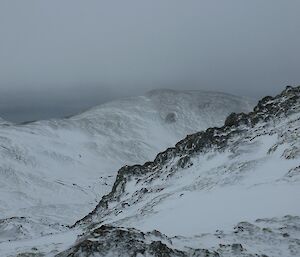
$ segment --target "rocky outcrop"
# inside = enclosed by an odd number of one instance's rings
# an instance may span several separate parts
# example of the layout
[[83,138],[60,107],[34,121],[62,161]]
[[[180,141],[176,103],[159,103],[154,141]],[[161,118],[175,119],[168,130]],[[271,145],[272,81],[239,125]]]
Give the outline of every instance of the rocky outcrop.
[[140,256],[171,257],[185,257],[189,256],[206,257],[219,257],[218,253],[204,249],[190,249],[185,251],[176,249],[172,246],[171,240],[166,236],[157,231],[145,233],[134,229],[121,228],[104,225],[94,230],[93,230],[91,234],[80,239],[80,240],[75,246],[64,252],[57,255],[57,257],[84,256],[86,257],[93,256],[135,257]]
[[[67,250],[57,255],[56,257],[94,257],[98,256],[131,257],[144,256],[167,257],[187,257],[191,256],[198,257],[264,257],[277,256],[282,253],[282,249],[286,249],[286,256],[299,256],[300,250],[300,242],[297,236],[300,226],[300,218],[296,216],[287,215],[280,218],[272,218],[258,219],[254,222],[240,222],[229,232],[218,230],[213,234],[200,234],[195,238],[187,238],[180,236],[168,237],[158,231],[154,231],[145,233],[136,229],[110,226],[111,225],[103,225],[93,230],[88,234],[78,239],[74,246]],[[209,240],[215,241],[215,246],[211,246],[206,249],[183,246],[187,242],[194,242],[194,245],[198,245],[203,240]],[[272,255],[268,254],[272,251]]]
[[[111,192],[103,197],[94,210],[82,219],[76,222],[73,226],[81,224],[90,224],[94,215],[101,217],[101,213],[106,211],[109,202],[118,201],[124,191],[125,186],[132,176],[138,177],[146,174],[153,173],[161,174],[164,168],[172,160],[178,159],[177,166],[183,168],[193,164],[189,162],[191,157],[197,154],[206,152],[212,149],[221,150],[225,148],[230,140],[236,136],[247,132],[248,129],[254,127],[259,123],[263,124],[273,120],[280,120],[280,117],[286,117],[300,111],[300,86],[296,87],[292,87],[288,86],[282,93],[274,97],[268,96],[259,101],[253,111],[247,114],[243,113],[238,114],[234,113],[228,116],[223,127],[216,128],[210,128],[205,131],[198,132],[190,135],[176,144],[175,147],[169,148],[165,151],[158,154],[153,162],[147,162],[143,165],[124,166],[119,171]],[[176,165],[172,167],[176,170]]]

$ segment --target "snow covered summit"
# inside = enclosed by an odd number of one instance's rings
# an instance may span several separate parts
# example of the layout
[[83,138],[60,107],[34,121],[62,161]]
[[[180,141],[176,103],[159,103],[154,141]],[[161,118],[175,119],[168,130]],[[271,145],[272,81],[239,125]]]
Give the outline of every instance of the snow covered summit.
[[158,154],[153,162],[147,162],[142,165],[125,166],[119,170],[118,175],[110,193],[105,195],[94,210],[75,224],[74,229],[83,229],[83,235],[67,250],[58,255],[59,257],[70,256],[225,256],[300,256],[300,131],[300,87],[289,87],[276,97],[264,97],[257,105],[251,113],[230,114],[222,127],[215,127],[189,135],[172,147]]
[[[103,195],[109,192],[120,167],[137,163],[141,163],[154,158],[156,154],[164,149],[173,145],[188,133],[192,133],[212,126],[221,125],[229,113],[249,110],[251,105],[248,101],[242,98],[226,94],[211,92],[193,91],[155,90],[143,96],[133,97],[111,102],[98,106],[80,114],[66,119],[39,121],[20,125],[0,126],[0,219],[4,220],[0,225],[0,241],[32,236],[32,230],[40,233],[44,226],[48,227],[59,224],[65,225],[71,224],[92,210]],[[11,230],[7,228],[13,223]]]
[[[221,127],[212,127],[189,135],[175,145],[158,154],[154,160],[143,164],[125,165],[119,170],[110,192],[102,197],[94,210],[79,220],[70,228],[51,225],[46,228],[40,222],[28,217],[15,217],[0,221],[0,235],[10,236],[10,240],[0,242],[0,248],[4,256],[55,256],[59,257],[76,256],[196,256],[222,257],[241,256],[247,257],[286,256],[300,256],[300,210],[299,206],[300,186],[300,87],[288,87],[280,94],[274,97],[264,97],[250,113],[236,112],[229,115]],[[26,239],[19,236],[21,231]],[[168,120],[165,124],[174,124]],[[19,235],[12,240],[12,235]]]

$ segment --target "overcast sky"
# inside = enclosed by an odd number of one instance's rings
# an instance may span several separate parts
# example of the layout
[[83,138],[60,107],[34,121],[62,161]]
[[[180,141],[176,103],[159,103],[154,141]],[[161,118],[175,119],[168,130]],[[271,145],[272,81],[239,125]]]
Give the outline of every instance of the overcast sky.
[[179,0],[109,0],[105,1],[97,0],[0,0],[0,116],[16,121],[64,116],[112,99],[132,95],[138,95],[155,88],[194,89],[217,90],[257,98],[264,95],[278,93],[285,85],[300,85],[300,0],[253,0],[249,1]]

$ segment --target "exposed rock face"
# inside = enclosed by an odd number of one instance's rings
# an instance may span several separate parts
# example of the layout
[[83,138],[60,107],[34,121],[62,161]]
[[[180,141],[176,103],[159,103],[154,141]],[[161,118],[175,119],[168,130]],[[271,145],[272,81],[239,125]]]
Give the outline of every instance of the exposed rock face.
[[[0,118],[0,219],[12,217],[23,216],[37,220],[39,217],[42,224],[46,218],[48,223],[72,224],[92,210],[102,197],[111,191],[118,169],[124,165],[143,164],[146,160],[151,160],[161,151],[173,145],[186,135],[213,126],[220,126],[231,112],[250,111],[253,102],[239,97],[215,92],[193,91],[157,90],[144,95],[117,100],[100,105],[74,116],[58,119],[24,122],[20,124],[12,124]],[[211,102],[209,109],[205,104]]]
[[[299,256],[300,252],[300,240],[295,237],[300,227],[300,218],[293,216],[286,216],[279,219],[261,219],[257,220],[253,223],[245,222],[239,222],[229,234],[222,231],[216,231],[214,235],[204,234],[200,234],[197,238],[173,237],[169,237],[157,231],[144,233],[136,229],[128,228],[116,227],[105,225],[93,230],[88,234],[80,238],[74,246],[67,250],[57,255],[56,257],[74,257],[121,256],[127,257],[135,256],[176,257],[187,257],[191,256],[200,257],[265,257],[274,255],[268,255],[261,250],[262,246],[267,247],[270,252],[276,253],[278,245],[283,245],[290,250],[293,256]],[[191,242],[195,241],[195,244],[207,239],[219,242],[218,245],[209,249],[200,249],[189,247],[182,247],[187,242]],[[252,251],[249,246],[255,245],[256,250]]]
[[169,257],[183,257],[187,256],[212,257],[216,257],[220,256],[216,252],[212,252],[202,249],[191,249],[187,251],[176,250],[172,245],[171,239],[157,231],[145,233],[134,229],[118,228],[110,226],[102,226],[92,231],[90,235],[84,237],[73,247],[65,252],[61,253],[56,257],[73,256],[112,256],[127,257],[146,256]]
[[[112,256],[175,256],[242,257],[300,257],[300,209],[299,205],[300,185],[299,167],[300,159],[300,87],[288,87],[280,94],[274,97],[264,97],[250,113],[232,113],[226,120],[224,126],[211,128],[189,135],[172,147],[158,154],[154,160],[143,165],[124,166],[119,171],[110,193],[104,196],[93,211],[77,222],[64,235],[50,236],[36,248],[35,254],[63,257]],[[18,249],[18,253],[30,254],[31,243],[27,248]],[[62,246],[60,244],[70,236],[69,241]]]
[[[177,143],[175,147],[169,148],[165,151],[158,154],[153,162],[147,162],[143,165],[124,166],[118,172],[116,180],[110,193],[105,195],[93,211],[82,219],[76,222],[75,226],[79,224],[90,223],[95,215],[101,221],[101,217],[105,215],[108,208],[109,202],[119,201],[127,182],[130,181],[132,176],[137,177],[142,177],[146,174],[153,174],[153,176],[160,176],[166,171],[165,167],[168,166],[168,172],[172,173],[179,167],[184,168],[193,164],[189,162],[191,157],[208,151],[213,149],[219,151],[223,150],[236,137],[247,136],[245,137],[259,136],[270,124],[295,113],[299,113],[300,109],[300,86],[296,87],[288,87],[280,94],[274,97],[268,96],[259,101],[253,111],[247,114],[243,113],[238,114],[233,113],[227,118],[223,127],[217,128],[209,128],[205,131],[198,132],[194,134],[189,135],[184,139]],[[250,127],[254,129],[256,135],[246,135]],[[171,168],[168,165],[171,161],[177,159],[175,166],[173,163]],[[294,148],[293,153],[286,158],[292,158],[293,154],[299,154]],[[256,124],[262,124],[255,130]],[[272,131],[267,132],[272,134]]]

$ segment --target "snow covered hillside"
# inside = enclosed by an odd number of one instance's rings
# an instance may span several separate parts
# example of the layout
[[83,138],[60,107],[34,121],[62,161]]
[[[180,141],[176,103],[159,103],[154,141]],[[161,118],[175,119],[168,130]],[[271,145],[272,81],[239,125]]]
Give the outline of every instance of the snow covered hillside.
[[120,169],[110,192],[104,196],[93,211],[78,221],[70,228],[66,228],[59,232],[44,231],[45,235],[37,238],[0,243],[0,248],[5,256],[55,256],[59,257],[74,256],[172,256],[227,257],[236,256],[253,257],[300,256],[300,87],[289,87],[276,97],[266,97],[261,100],[251,113],[229,114],[223,127],[214,127],[189,135],[172,147],[158,154],[153,162],[148,162],[131,166],[127,165]]
[[221,125],[228,114],[234,111],[248,111],[251,105],[247,100],[230,95],[220,93],[197,91],[183,91],[159,90],[151,92],[144,96],[129,98],[101,105],[78,115],[64,119],[33,122],[21,125],[13,125],[0,119],[0,220],[0,241],[11,240],[39,234],[50,225],[52,230],[63,229],[62,225],[72,224],[77,220],[92,210],[103,195],[109,192],[119,168],[126,164],[142,163],[149,159],[153,159],[158,152],[173,145],[187,134],[195,132],[212,126]]
[[[143,165],[124,166],[119,172],[111,192],[103,198],[93,212],[77,222],[76,226],[87,227],[85,236],[70,249],[59,256],[83,252],[82,257],[95,252],[99,255],[125,256],[112,254],[113,250],[119,255],[124,249],[112,243],[107,247],[110,241],[123,245],[127,252],[155,255],[155,245],[169,253],[165,256],[300,256],[300,102],[300,87],[288,88],[275,98],[265,96],[249,114],[230,114],[222,128],[212,128],[188,136],[171,148],[157,155],[153,162],[148,162]],[[137,240],[138,235],[146,242],[130,245],[122,234]],[[150,234],[146,237],[143,233],[158,230],[155,237]],[[124,229],[133,227],[139,231]],[[207,249],[203,253],[202,248]]]

